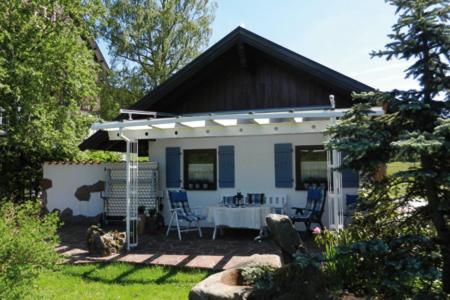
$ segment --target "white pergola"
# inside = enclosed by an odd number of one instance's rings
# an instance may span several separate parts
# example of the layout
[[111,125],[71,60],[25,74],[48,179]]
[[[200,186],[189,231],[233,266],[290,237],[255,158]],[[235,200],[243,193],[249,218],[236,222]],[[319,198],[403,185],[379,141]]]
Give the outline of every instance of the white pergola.
[[[348,109],[312,109],[306,110],[302,109],[225,113],[213,113],[197,115],[175,116],[166,116],[158,118],[159,114],[155,112],[138,112],[128,111],[130,116],[129,120],[94,123],[91,128],[95,130],[107,130],[110,140],[124,140],[127,145],[126,165],[127,179],[127,214],[126,218],[127,226],[127,241],[128,249],[137,244],[137,233],[135,229],[137,224],[137,198],[133,196],[137,190],[137,170],[138,166],[137,159],[137,141],[153,139],[175,139],[218,137],[280,135],[310,133],[323,133],[328,126],[334,123],[348,111]],[[341,165],[341,154],[334,150],[328,152],[329,184],[328,196],[330,213],[330,227],[338,230],[343,227],[342,175],[335,169]],[[373,115],[382,115],[384,110],[380,107],[372,107],[369,113]],[[131,116],[135,114],[153,116],[147,119],[132,120]]]

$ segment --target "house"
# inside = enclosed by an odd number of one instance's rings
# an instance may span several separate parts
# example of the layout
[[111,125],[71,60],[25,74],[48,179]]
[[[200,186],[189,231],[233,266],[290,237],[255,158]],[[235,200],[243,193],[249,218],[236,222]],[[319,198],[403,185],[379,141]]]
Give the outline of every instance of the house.
[[[306,200],[306,188],[312,181],[326,184],[329,180],[330,160],[323,146],[325,140],[324,129],[351,106],[351,93],[373,90],[366,85],[276,44],[243,28],[238,27],[186,66],[129,108],[128,113],[120,115],[116,121],[94,124],[93,129],[98,130],[80,145],[80,150],[91,149],[122,151],[146,156],[160,165],[160,191],[170,188],[186,188],[192,205],[204,207],[217,205],[223,195],[233,195],[237,192],[248,193],[282,194],[287,196],[288,206],[301,206]],[[358,186],[358,174],[349,170],[342,172],[341,195],[347,193],[356,194]],[[327,206],[323,221],[328,224],[328,214],[331,208]],[[169,218],[166,204],[164,213],[166,222]],[[335,103],[335,108],[330,105],[330,94]]]

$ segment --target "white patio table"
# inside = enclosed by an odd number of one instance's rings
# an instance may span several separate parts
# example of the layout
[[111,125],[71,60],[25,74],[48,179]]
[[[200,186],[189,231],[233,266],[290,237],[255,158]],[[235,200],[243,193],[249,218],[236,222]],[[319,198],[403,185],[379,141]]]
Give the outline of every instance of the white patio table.
[[260,230],[266,225],[265,218],[271,211],[270,207],[260,206],[251,206],[247,207],[208,207],[208,221],[214,223],[214,228],[213,235],[212,239],[215,240],[218,226],[225,226],[233,228],[241,228],[256,229]]

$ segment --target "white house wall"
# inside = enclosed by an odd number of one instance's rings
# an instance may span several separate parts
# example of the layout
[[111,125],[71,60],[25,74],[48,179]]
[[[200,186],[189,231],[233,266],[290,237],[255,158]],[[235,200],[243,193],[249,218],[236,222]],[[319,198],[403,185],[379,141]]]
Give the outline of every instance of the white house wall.
[[[182,151],[188,149],[201,149],[216,148],[223,145],[234,145],[235,149],[235,188],[222,188],[218,187],[216,191],[187,191],[191,207],[199,207],[203,208],[217,205],[221,198],[221,195],[235,195],[238,189],[244,194],[249,193],[262,193],[276,195],[287,195],[288,203],[287,207],[298,206],[303,207],[306,202],[306,191],[299,191],[295,190],[295,183],[293,188],[275,188],[274,144],[281,143],[292,143],[294,147],[300,145],[321,145],[325,140],[324,134],[319,133],[312,134],[278,135],[235,137],[201,138],[173,139],[158,140],[149,142],[149,154],[150,160],[158,162],[160,167],[160,182],[162,191],[166,191],[165,160],[165,151],[166,147],[180,147]],[[168,206],[168,200],[164,198],[164,217],[167,224],[169,219]],[[183,156],[181,156],[181,178],[183,181]],[[326,211],[323,218],[324,224],[328,224],[328,218]],[[295,161],[295,154],[292,160]]]
[[56,209],[63,210],[69,207],[73,212],[74,216],[80,215],[90,217],[99,215],[103,210],[103,202],[98,192],[90,193],[90,197],[89,201],[80,201],[75,197],[75,193],[78,188],[84,185],[92,185],[96,183],[100,180],[105,181],[105,164],[80,164],[44,163],[43,168],[43,177],[52,181],[52,187],[46,190],[47,196],[47,207],[49,211]]

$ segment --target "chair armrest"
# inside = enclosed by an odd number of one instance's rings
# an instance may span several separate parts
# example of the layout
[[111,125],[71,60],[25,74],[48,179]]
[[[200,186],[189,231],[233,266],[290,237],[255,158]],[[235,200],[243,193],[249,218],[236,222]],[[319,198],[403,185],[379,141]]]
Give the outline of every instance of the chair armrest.
[[306,211],[312,211],[312,210],[307,208],[301,207],[303,208],[297,207],[290,207],[295,210],[295,214],[299,214],[300,213],[302,214]]
[[199,212],[204,213],[206,211],[207,207],[191,207],[191,210],[194,212]]

